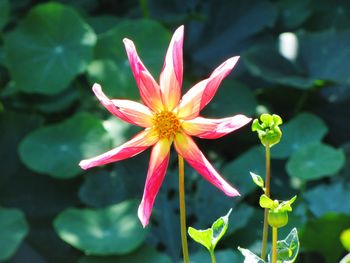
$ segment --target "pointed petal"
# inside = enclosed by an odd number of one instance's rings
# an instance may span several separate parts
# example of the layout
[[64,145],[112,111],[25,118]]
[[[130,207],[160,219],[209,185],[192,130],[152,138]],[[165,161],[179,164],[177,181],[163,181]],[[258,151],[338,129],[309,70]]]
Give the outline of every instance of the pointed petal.
[[178,133],[175,138],[174,143],[175,148],[178,153],[200,174],[207,180],[222,191],[229,196],[235,196],[240,195],[238,191],[227,183],[218,173],[209,162],[192,139],[192,138],[187,135],[183,133]]
[[107,152],[95,157],[89,159],[83,160],[79,163],[80,167],[85,170],[89,168],[106,164],[122,160],[136,155],[140,153],[146,149],[150,146],[154,145],[158,140],[158,136],[156,132],[150,129],[146,129],[137,134],[136,136],[122,145]]
[[158,192],[165,176],[167,167],[168,165],[171,142],[167,139],[160,139],[158,143],[154,145],[152,150],[151,155],[148,172],[144,189],[143,197],[138,210],[138,216],[143,226],[146,227],[149,221],[155,199]]
[[125,121],[132,124],[143,127],[148,127],[152,126],[152,119],[153,115],[151,111],[145,106],[139,103],[133,101],[125,100],[111,100],[104,94],[100,85],[95,83],[92,88],[96,96],[104,107],[111,113],[116,116]]
[[252,118],[249,118],[243,115],[237,115],[235,116],[226,118],[216,119],[211,119],[200,117],[191,120],[187,120],[182,122],[182,127],[185,132],[189,135],[207,139],[214,139],[219,138],[240,128],[250,122]]
[[156,111],[159,109],[163,109],[160,87],[153,78],[151,74],[143,64],[137,53],[134,43],[126,37],[123,41],[125,46],[130,65],[138,87],[139,89],[140,95],[144,104],[154,111]]
[[180,26],[174,33],[167,51],[163,68],[162,72],[160,76],[160,86],[162,95],[163,103],[168,110],[172,110],[177,106],[180,99],[183,74],[183,46],[184,30],[184,26]]
[[211,100],[214,96],[221,82],[231,71],[237,62],[239,58],[237,55],[237,57],[233,57],[227,60],[214,70],[210,77],[198,83],[189,90],[183,97],[180,103],[179,108],[178,117],[186,119],[191,119],[197,117],[199,113]]

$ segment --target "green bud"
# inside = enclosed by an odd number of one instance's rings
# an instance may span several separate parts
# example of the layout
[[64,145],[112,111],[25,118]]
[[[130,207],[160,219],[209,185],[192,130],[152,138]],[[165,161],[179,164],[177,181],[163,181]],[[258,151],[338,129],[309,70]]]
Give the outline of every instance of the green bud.
[[272,115],[265,113],[260,116],[260,118],[261,124],[258,119],[253,120],[252,127],[251,126],[252,131],[257,131],[260,140],[262,144],[266,147],[271,147],[279,142],[282,136],[282,133],[278,125],[282,124],[283,123],[281,117],[275,114]]
[[283,211],[271,210],[271,208],[268,212],[268,222],[271,227],[274,227],[279,228],[285,226],[288,222],[288,215],[287,211]]

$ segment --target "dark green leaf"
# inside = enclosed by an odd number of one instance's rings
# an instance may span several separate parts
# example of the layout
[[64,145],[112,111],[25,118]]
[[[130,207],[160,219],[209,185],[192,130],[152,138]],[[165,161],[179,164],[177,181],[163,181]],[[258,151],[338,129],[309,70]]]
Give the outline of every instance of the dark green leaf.
[[34,7],[20,24],[17,29],[8,34],[5,38],[5,48],[7,64],[11,75],[16,84],[17,88],[25,92],[33,93],[56,94],[67,88],[69,84],[76,76],[84,71],[92,56],[93,47],[96,41],[96,35],[89,26],[85,23],[74,9],[57,3],[51,2]]
[[336,149],[328,145],[322,144],[313,144],[303,147],[293,154],[289,160],[288,160],[286,168],[289,175],[295,177],[299,178],[306,181],[311,180],[318,179],[326,176],[330,176],[336,174],[343,166],[345,162],[344,152],[340,149]]
[[0,207],[0,261],[8,259],[15,253],[19,246],[22,241],[27,234],[29,228],[24,215],[21,210],[15,209],[8,209]]
[[113,206],[108,207],[104,209],[95,210],[89,209],[77,209],[73,208],[63,211],[54,221],[54,226],[57,233],[63,240],[78,249],[83,251],[87,254],[94,255],[102,255],[125,254],[134,250],[141,245],[145,238],[147,231],[143,229],[137,215],[138,202],[128,200]]
[[21,143],[19,149],[19,153],[22,161],[31,169],[37,172],[44,173],[54,177],[63,179],[73,177],[82,172],[81,168],[78,165],[79,161],[85,158],[92,157],[110,149],[111,145],[111,141],[110,137],[103,127],[100,120],[86,113],[80,113],[61,123],[40,128],[27,135]]
[[283,1],[276,2],[276,3],[280,10],[281,16],[281,22],[282,26],[288,29],[292,29],[296,27],[301,25],[311,14],[311,0],[298,1],[290,0],[281,0]]

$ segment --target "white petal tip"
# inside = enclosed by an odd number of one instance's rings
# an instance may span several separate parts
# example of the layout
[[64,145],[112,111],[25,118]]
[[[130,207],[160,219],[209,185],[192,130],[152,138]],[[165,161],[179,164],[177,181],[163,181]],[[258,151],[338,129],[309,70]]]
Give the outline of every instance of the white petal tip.
[[96,83],[95,82],[92,88],[92,89],[94,92],[98,92],[102,90],[102,88],[100,84]]
[[89,168],[89,164],[86,160],[82,160],[81,162],[80,160],[79,166],[83,169],[85,170]]
[[146,227],[148,224],[148,220],[146,216],[144,215],[143,210],[143,206],[142,201],[140,205],[139,204],[138,213],[138,217],[143,227],[143,228],[147,228]]

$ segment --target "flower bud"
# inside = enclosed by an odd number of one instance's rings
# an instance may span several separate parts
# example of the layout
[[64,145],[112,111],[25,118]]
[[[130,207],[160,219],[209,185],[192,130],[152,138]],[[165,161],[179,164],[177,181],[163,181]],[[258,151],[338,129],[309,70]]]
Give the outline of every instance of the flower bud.
[[260,116],[260,118],[261,124],[258,119],[255,119],[252,124],[252,131],[257,131],[260,140],[262,144],[266,147],[271,147],[279,142],[282,136],[282,133],[278,125],[282,124],[283,123],[281,117],[275,114],[271,115],[265,113]]
[[279,228],[285,226],[288,222],[288,215],[287,211],[281,211],[271,210],[271,208],[268,212],[268,222],[271,227]]

